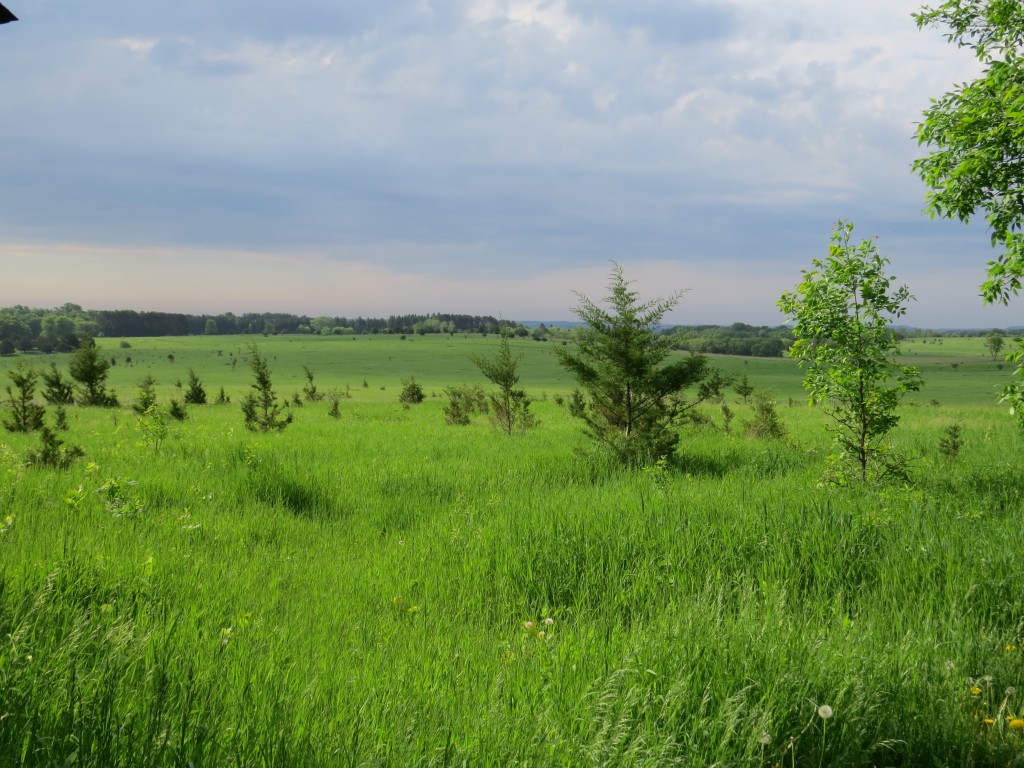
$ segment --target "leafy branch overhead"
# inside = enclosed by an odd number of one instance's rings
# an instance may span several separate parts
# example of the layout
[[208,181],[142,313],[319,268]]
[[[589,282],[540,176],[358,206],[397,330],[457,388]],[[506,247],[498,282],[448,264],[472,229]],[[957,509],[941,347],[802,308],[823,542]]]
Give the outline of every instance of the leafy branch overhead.
[[981,288],[986,302],[1006,302],[1020,291],[1024,274],[1024,240],[1020,234],[1024,219],[1024,30],[1024,8],[1018,0],[949,0],[936,8],[926,7],[914,15],[919,27],[944,27],[948,41],[973,50],[984,70],[974,81],[962,84],[932,102],[916,132],[919,143],[932,151],[912,165],[928,187],[927,210],[934,217],[956,219],[965,223],[980,211],[990,228],[992,245],[1004,251],[988,264],[988,278]]

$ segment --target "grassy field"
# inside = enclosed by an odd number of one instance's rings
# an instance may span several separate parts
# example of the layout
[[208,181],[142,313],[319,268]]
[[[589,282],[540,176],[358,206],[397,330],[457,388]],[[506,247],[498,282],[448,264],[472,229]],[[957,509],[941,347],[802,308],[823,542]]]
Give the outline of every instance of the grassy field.
[[[446,425],[441,390],[451,384],[485,382],[468,357],[495,351],[495,337],[295,337],[256,337],[281,397],[302,390],[308,365],[320,390],[348,391],[336,420],[323,401],[295,408],[295,423],[275,435],[245,432],[238,404],[251,381],[244,337],[102,340],[121,409],[69,408],[65,440],[83,447],[86,456],[66,471],[23,467],[22,458],[37,437],[3,433],[0,443],[0,766],[993,766],[1024,765],[1024,557],[1022,437],[993,398],[1008,378],[976,338],[908,343],[906,361],[921,366],[927,386],[907,403],[892,442],[910,459],[910,483],[837,489],[818,485],[829,445],[821,413],[805,405],[799,373],[788,359],[715,358],[716,364],[773,393],[789,437],[771,441],[743,437],[751,406],[727,397],[735,418],[726,433],[720,404],[702,406],[707,422],[682,433],[679,467],[630,472],[579,454],[586,442],[557,398],[573,389],[548,343],[514,341],[539,425],[521,438],[502,437],[481,417],[467,428]],[[212,396],[223,386],[232,404],[191,408],[160,445],[147,444],[130,404],[142,376],[154,376],[160,401],[179,397],[191,367]],[[945,458],[937,447],[946,427],[961,425],[965,443],[957,458]],[[404,378],[422,383],[428,400],[407,410],[397,400]],[[33,365],[68,364],[60,355],[27,357]]]

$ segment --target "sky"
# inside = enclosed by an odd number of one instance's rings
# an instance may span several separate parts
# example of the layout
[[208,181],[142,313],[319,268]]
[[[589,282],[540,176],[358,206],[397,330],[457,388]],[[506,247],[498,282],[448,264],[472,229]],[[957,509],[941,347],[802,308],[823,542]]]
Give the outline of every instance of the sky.
[[118,308],[197,313],[272,311],[347,317],[440,312],[493,315],[516,320],[568,320],[581,295],[600,300],[614,261],[645,299],[685,292],[668,323],[784,323],[776,302],[826,250],[836,221],[852,221],[855,240],[871,237],[916,298],[901,322],[922,327],[1001,327],[1024,324],[1024,297],[1007,307],[983,305],[978,290],[993,252],[985,228],[927,219],[924,186],[910,166],[922,153],[913,132],[930,100],[978,73],[972,55],[945,42],[939,30],[918,30],[910,15],[919,5],[895,0],[775,0],[297,0],[277,4],[219,0],[4,0],[20,21],[0,27],[0,306]]

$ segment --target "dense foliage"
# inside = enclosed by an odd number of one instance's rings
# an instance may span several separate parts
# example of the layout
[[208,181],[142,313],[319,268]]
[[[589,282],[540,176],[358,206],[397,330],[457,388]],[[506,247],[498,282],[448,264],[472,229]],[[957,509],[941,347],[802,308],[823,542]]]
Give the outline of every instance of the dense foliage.
[[1003,253],[988,264],[988,279],[982,287],[985,300],[1006,302],[1020,290],[1024,272],[1024,237],[1020,234],[1024,221],[1024,100],[1024,9],[1019,0],[948,0],[935,8],[927,7],[914,15],[920,27],[935,26],[945,29],[947,38],[961,48],[971,48],[982,66],[982,73],[973,81],[963,83],[930,104],[916,132],[920,143],[932,150],[913,165],[929,189],[927,200],[931,215],[968,222],[977,212],[983,213],[990,229],[992,245],[1003,248]]

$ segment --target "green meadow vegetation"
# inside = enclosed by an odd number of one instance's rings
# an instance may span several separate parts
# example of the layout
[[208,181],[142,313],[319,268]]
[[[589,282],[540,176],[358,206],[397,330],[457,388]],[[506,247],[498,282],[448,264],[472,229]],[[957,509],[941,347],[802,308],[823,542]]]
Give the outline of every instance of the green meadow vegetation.
[[[119,407],[63,406],[67,429],[51,433],[84,453],[66,469],[24,465],[40,433],[0,433],[0,766],[1003,766],[1024,764],[1024,475],[1021,431],[995,398],[1012,368],[994,360],[983,338],[914,338],[903,343],[901,362],[918,367],[925,385],[903,401],[891,442],[908,459],[905,482],[820,485],[830,445],[823,412],[808,406],[793,359],[710,357],[710,362],[754,387],[702,403],[680,429],[677,461],[629,469],[580,451],[589,445],[569,410],[574,382],[558,362],[559,341],[508,340],[535,424],[510,436],[475,412],[466,426],[446,422],[446,387],[494,388],[473,361],[499,352],[497,335],[104,338],[98,342]],[[253,338],[293,422],[281,430],[247,431],[241,408],[254,380],[248,343]],[[69,354],[24,354],[0,359],[0,382],[19,363],[68,371]],[[184,405],[191,372],[207,392],[206,405]],[[404,405],[398,398],[412,378],[423,389],[423,403]],[[133,410],[145,377],[159,409]],[[156,417],[174,398],[185,419]]]

